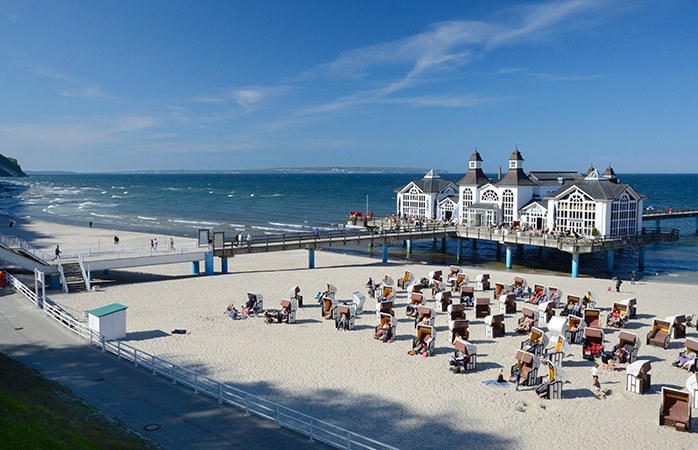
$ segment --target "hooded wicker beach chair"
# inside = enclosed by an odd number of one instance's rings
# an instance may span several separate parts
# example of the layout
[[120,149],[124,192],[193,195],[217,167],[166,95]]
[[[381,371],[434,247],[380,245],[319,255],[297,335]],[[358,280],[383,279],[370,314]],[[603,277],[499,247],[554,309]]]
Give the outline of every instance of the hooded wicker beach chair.
[[568,341],[573,344],[581,343],[583,339],[584,331],[586,324],[580,317],[574,316],[568,316],[567,328],[565,331],[565,336]]
[[531,386],[537,385],[541,382],[538,376],[538,369],[540,365],[540,359],[531,353],[519,349],[516,354],[516,363],[511,368],[511,374],[513,375],[517,370],[521,370],[521,378],[520,385]]
[[[456,355],[454,355],[454,359],[458,359],[457,355],[459,351],[464,356],[464,360],[462,364],[462,368],[465,372],[476,370],[477,366],[477,347],[466,339],[457,339],[453,344],[456,350]],[[454,366],[457,372],[460,372],[461,365],[459,364]]]
[[598,328],[584,327],[584,335],[582,343],[583,349],[583,358],[585,359],[592,360],[600,356],[603,352],[603,347],[604,333],[602,329]]
[[529,336],[529,338],[521,342],[521,349],[533,354],[540,358],[543,354],[545,349],[549,342],[549,338],[544,331],[537,327],[533,327]]
[[667,349],[670,343],[671,331],[672,324],[664,320],[654,319],[651,331],[647,335],[646,342],[647,344]]
[[631,364],[636,361],[639,350],[641,346],[641,341],[638,335],[634,333],[626,331],[620,331],[618,338],[618,348],[622,348],[627,351],[629,356],[628,359]]
[[651,364],[649,360],[637,360],[627,366],[626,371],[627,378],[626,389],[631,392],[639,394],[643,394],[651,389],[651,376],[649,372],[651,369]]
[[691,424],[691,413],[690,396],[688,392],[682,390],[678,390],[666,387],[662,387],[662,402],[659,414],[659,424],[661,425],[674,427],[678,431],[690,432]]
[[402,278],[398,279],[397,286],[399,288],[403,289],[407,289],[414,281],[414,275],[409,271],[405,271],[405,273]]
[[475,318],[483,318],[491,314],[490,305],[490,300],[487,298],[477,298],[475,302]]
[[600,311],[597,309],[585,309],[583,315],[584,322],[587,328],[601,328],[600,321]]
[[300,294],[300,289],[297,285],[295,287],[288,291],[287,296],[288,299],[295,299],[297,302],[299,307],[303,307],[303,298]]
[[490,275],[488,274],[481,274],[477,276],[476,281],[476,289],[482,291],[491,289],[490,288]]
[[505,336],[504,314],[495,314],[489,315],[484,318],[486,337],[494,338],[501,337]]
[[436,294],[435,299],[436,307],[435,309],[442,312],[446,312],[449,305],[452,303],[451,298],[451,291],[441,291]]
[[456,320],[449,323],[449,342],[453,343],[455,339],[459,337],[468,341],[469,337],[469,320]]

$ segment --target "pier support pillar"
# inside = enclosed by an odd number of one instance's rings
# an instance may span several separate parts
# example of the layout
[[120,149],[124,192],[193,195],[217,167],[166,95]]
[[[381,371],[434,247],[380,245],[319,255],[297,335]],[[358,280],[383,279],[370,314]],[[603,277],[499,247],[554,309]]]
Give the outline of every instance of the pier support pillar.
[[511,269],[512,265],[512,247],[508,245],[506,245],[506,269]]
[[472,241],[472,246],[473,250],[476,250],[477,248],[477,239],[471,239]]
[[214,256],[213,252],[208,252],[206,253],[205,254],[205,275],[213,275],[214,273]]
[[579,254],[573,254],[572,257],[572,267],[571,274],[572,278],[577,278],[579,273]]
[[462,259],[462,240],[461,238],[457,238],[457,262],[459,265]]
[[655,228],[658,232],[660,229],[660,220],[656,220],[655,223]]
[[192,261],[191,264],[191,273],[194,274],[199,274],[200,272],[200,265],[199,261]]
[[447,241],[446,237],[442,237],[441,240],[441,251],[445,253],[446,251],[446,241]]
[[315,267],[315,250],[313,249],[309,249],[309,254],[308,265],[309,269],[314,269]]
[[614,251],[612,250],[608,250],[607,257],[607,270],[610,274],[611,273],[613,272],[614,260]]
[[496,260],[499,260],[501,256],[501,245],[498,241],[496,244]]
[[49,289],[60,289],[60,278],[58,274],[53,274],[55,275],[48,275],[49,283]]
[[388,261],[388,244],[383,244],[382,258],[382,262],[385,263],[389,262]]
[[694,229],[694,233],[698,233],[698,215],[695,219]]
[[645,246],[641,246],[639,249],[639,257],[638,268],[640,272],[644,271],[645,265]]
[[88,277],[88,281],[92,282],[93,280],[93,275],[92,271],[88,271],[87,274]]
[[223,274],[227,274],[228,272],[228,258],[221,257],[221,273]]
[[412,249],[412,240],[406,240],[406,250],[408,254],[411,253]]

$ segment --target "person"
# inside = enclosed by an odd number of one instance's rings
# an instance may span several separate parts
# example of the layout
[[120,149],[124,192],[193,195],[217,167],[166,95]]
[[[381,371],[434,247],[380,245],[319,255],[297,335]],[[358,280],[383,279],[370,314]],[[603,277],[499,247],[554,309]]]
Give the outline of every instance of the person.
[[9,224],[9,228],[12,228],[13,227],[15,222],[13,221],[15,220],[10,219]]
[[622,281],[619,276],[616,280],[616,287],[615,285],[616,292],[620,292],[620,287],[622,283]]
[[636,277],[636,273],[637,272],[633,271],[631,273],[631,285],[634,285],[635,283]]
[[620,310],[614,310],[611,314],[611,315],[608,322],[608,326],[617,327],[621,327],[624,325],[626,318],[626,314],[621,312]]
[[320,229],[316,228],[314,230],[314,237],[317,238],[319,237],[319,230]]
[[243,235],[242,232],[239,232],[237,236],[237,242],[238,246],[242,246],[243,239]]
[[527,316],[526,316],[523,322],[515,331],[526,334],[526,333],[530,332],[533,325],[534,319],[533,317]]
[[91,221],[89,221],[89,228],[92,228],[93,224],[93,222]]
[[503,373],[503,369],[500,369],[500,371],[497,380],[498,383],[502,383],[505,382],[504,376]]
[[369,279],[367,283],[366,282],[366,286],[368,289],[369,296],[372,298],[375,298],[376,285],[372,278],[370,276]]
[[381,340],[384,342],[392,342],[391,329],[391,323],[392,322],[388,321],[382,325],[374,334],[374,339]]
[[154,238],[153,241],[153,247],[156,252],[158,248],[158,243],[157,238]]
[[174,251],[175,249],[173,236],[172,238],[171,236],[169,241],[170,243],[170,251]]
[[521,369],[522,368],[517,368],[514,374],[515,384],[515,390],[518,391],[521,379],[521,374],[522,376]]
[[119,244],[119,240],[118,236],[114,236],[114,245],[118,245]]
[[152,238],[151,237],[150,244],[151,250],[155,249],[154,248],[154,242]]
[[592,386],[596,397],[601,399],[606,397],[602,391],[599,380],[598,373],[598,363],[595,363],[591,370],[592,382]]
[[60,259],[61,251],[59,247],[59,245],[57,245],[55,251],[55,258],[53,259]]
[[250,233],[248,233],[246,237],[247,245],[249,248],[251,245],[252,241],[252,237]]

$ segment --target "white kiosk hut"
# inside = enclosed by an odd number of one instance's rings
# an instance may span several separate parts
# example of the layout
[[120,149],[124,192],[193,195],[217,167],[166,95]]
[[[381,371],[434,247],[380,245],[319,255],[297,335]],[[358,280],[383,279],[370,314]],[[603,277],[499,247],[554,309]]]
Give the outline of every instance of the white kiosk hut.
[[627,379],[626,390],[639,394],[643,394],[651,388],[651,377],[649,373],[651,369],[651,365],[649,360],[637,360],[627,366],[626,370],[627,374]]
[[90,329],[100,334],[109,339],[121,339],[126,337],[126,311],[127,307],[118,303],[114,303],[103,307],[87,311],[88,317],[88,325]]

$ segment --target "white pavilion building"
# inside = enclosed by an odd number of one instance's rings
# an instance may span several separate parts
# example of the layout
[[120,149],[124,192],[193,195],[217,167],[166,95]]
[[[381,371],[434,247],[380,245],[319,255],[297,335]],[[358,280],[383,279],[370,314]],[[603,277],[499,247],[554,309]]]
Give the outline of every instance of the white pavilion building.
[[641,232],[643,203],[645,196],[634,190],[629,184],[621,184],[610,166],[601,176],[592,166],[584,177],[579,172],[565,171],[552,172],[542,171],[525,173],[523,169],[524,160],[517,148],[508,159],[508,172],[498,181],[490,180],[482,170],[482,158],[476,150],[470,158],[468,172],[457,184],[441,178],[431,170],[423,179],[413,181],[397,191],[397,213],[403,216],[442,220],[454,220],[469,226],[507,225],[560,232],[573,232],[583,236],[624,236]]

